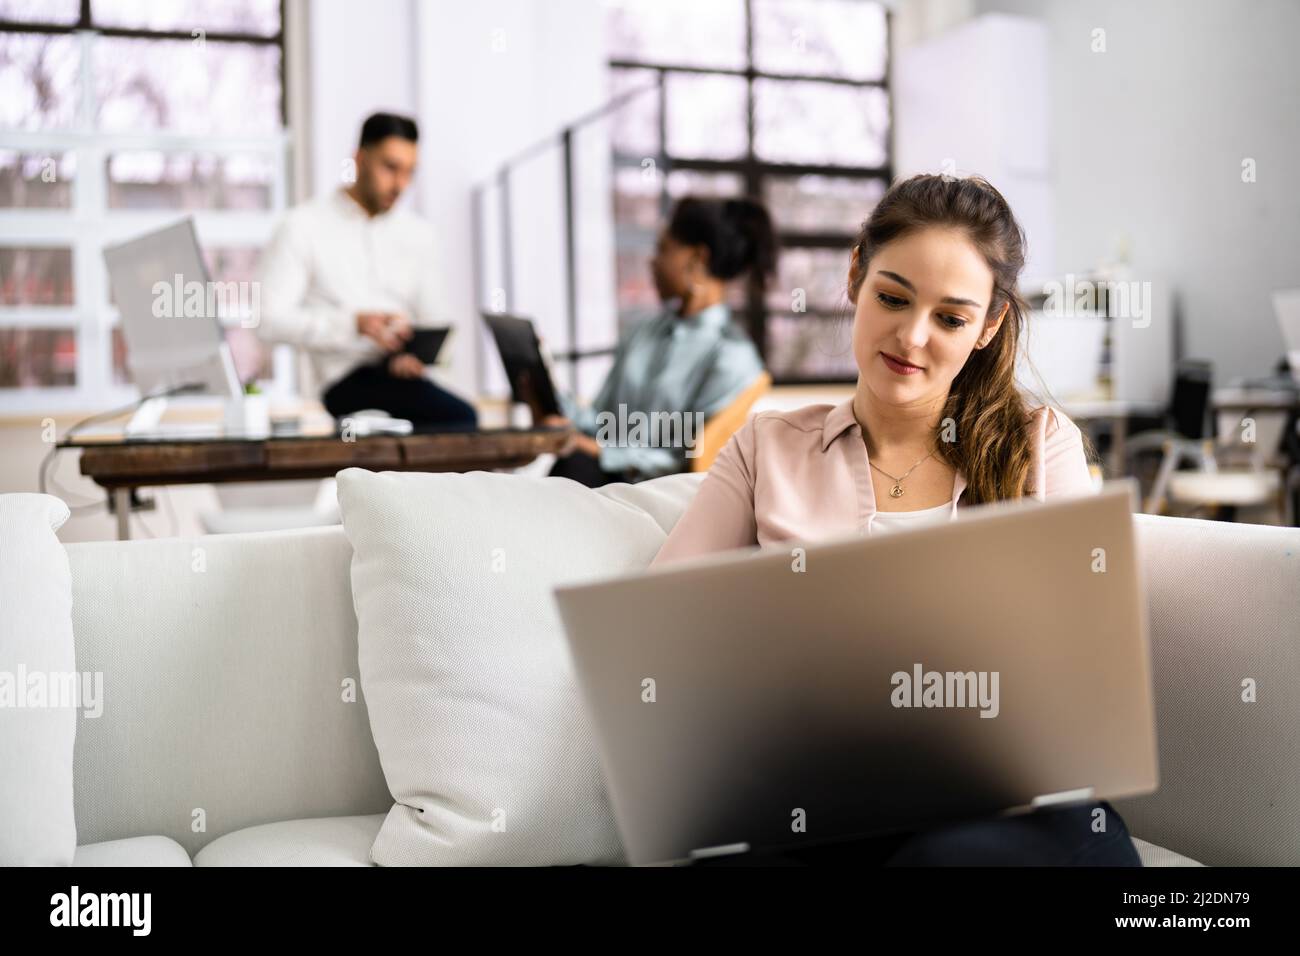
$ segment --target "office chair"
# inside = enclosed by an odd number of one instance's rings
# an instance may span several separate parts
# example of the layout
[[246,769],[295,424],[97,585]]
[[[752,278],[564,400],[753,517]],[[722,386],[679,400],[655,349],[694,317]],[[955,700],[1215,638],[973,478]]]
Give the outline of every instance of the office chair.
[[754,403],[770,389],[772,381],[770,373],[764,371],[725,408],[715,413],[704,425],[698,444],[699,455],[689,459],[688,471],[703,472],[708,470],[719,453],[731,437],[745,422]]
[[[1290,505],[1275,458],[1283,434],[1272,419],[1256,423],[1255,441],[1247,444],[1232,440],[1233,432],[1215,437],[1207,424],[1212,380],[1212,364],[1198,360],[1182,360],[1176,368],[1173,395],[1166,416],[1166,428],[1142,433],[1128,440],[1130,452],[1159,447],[1163,457],[1143,510],[1148,513],[1161,514],[1169,504],[1196,509],[1207,507],[1227,509],[1230,521],[1238,509],[1265,505],[1275,507],[1284,524],[1290,523]],[[1191,471],[1180,470],[1187,461],[1196,466]]]
[[1293,407],[1283,431],[1283,452],[1287,465],[1284,493],[1290,510],[1291,526],[1300,526],[1300,410]]

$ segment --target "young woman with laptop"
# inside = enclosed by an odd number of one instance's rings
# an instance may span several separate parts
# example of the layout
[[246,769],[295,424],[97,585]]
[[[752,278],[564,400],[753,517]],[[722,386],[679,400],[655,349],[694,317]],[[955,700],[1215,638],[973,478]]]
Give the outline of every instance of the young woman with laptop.
[[[797,539],[808,541],[856,532],[869,535],[954,519],[959,508],[1028,496],[1043,500],[1093,491],[1089,469],[1090,443],[1063,413],[1032,401],[1016,384],[1016,352],[1028,311],[1016,285],[1025,260],[1023,233],[1003,195],[983,179],[922,175],[894,184],[863,225],[850,257],[846,290],[854,308],[852,344],[860,375],[854,396],[837,406],[821,405],[755,415],[732,437],[653,562],[657,566],[714,552]],[[834,844],[752,859],[744,854],[710,862],[803,864],[876,862],[894,865],[1142,865],[1124,822],[1109,803],[1102,801],[939,827],[931,830]],[[946,575],[997,574],[997,568],[946,567],[938,560],[917,573],[933,574],[937,595]]]

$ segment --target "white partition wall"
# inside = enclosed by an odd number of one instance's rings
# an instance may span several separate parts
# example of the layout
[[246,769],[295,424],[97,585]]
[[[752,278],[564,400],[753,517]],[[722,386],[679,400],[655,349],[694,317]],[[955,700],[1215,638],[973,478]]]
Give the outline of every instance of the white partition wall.
[[1028,236],[1027,275],[1055,274],[1053,195],[1049,156],[1048,30],[1045,22],[1025,17],[989,14],[962,24],[938,36],[900,50],[894,70],[895,166],[897,178],[923,172],[984,176],[1006,196]]
[[[486,228],[476,235],[473,187],[494,179],[501,164],[602,104],[608,98],[603,5],[597,0],[534,3],[527,0],[488,0],[473,4],[413,3],[418,113],[424,147],[418,184],[419,206],[440,231],[450,322],[458,331],[447,347],[452,356],[448,383],[462,392],[504,396],[507,390],[476,313],[500,288],[504,310],[536,314],[548,339],[567,325],[563,239],[562,184],[558,145],[545,150],[511,181],[506,213],[514,227],[509,257],[503,255],[499,234],[502,195],[494,189],[484,194]],[[610,195],[594,176],[584,145],[578,151],[584,200],[578,207],[583,217],[609,214],[597,194]],[[580,281],[587,284],[593,269],[611,269],[612,251],[592,250],[589,239],[600,234],[579,224],[577,232],[581,250]],[[475,276],[474,242],[488,254],[480,275]]]

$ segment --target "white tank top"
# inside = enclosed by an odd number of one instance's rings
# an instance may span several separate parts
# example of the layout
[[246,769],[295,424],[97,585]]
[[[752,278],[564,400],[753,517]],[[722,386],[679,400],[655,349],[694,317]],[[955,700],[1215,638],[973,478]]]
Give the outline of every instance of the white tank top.
[[933,524],[940,524],[951,519],[952,500],[943,504],[927,509],[913,511],[877,512],[872,520],[871,531],[872,535],[916,528]]

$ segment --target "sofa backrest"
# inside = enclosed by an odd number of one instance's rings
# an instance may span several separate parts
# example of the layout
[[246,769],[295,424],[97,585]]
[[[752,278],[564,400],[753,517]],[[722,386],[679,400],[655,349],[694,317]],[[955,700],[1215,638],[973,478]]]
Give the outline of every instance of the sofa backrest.
[[[359,685],[350,574],[351,548],[340,526],[284,532],[70,545],[77,669],[104,672],[104,713],[99,718],[78,717],[75,760],[78,843],[163,833],[192,852],[226,832],[265,822],[319,816],[382,813],[391,807]],[[1300,530],[1137,515],[1137,538],[1149,604],[1160,757],[1160,789],[1151,796],[1113,801],[1135,835],[1211,865],[1300,863],[1300,579]],[[665,494],[655,519],[669,530],[686,496]],[[1243,702],[1243,680],[1256,681],[1257,700]],[[657,482],[698,482],[702,475],[678,475]],[[194,830],[200,810],[205,830]]]
[[73,581],[73,620],[78,671],[103,673],[103,714],[97,717],[78,716],[74,766],[78,844],[149,834],[172,836],[192,854],[215,837],[244,827],[286,819],[387,812],[392,803],[380,766],[358,680],[356,630],[349,572],[352,550],[340,526],[293,531],[67,545]]

